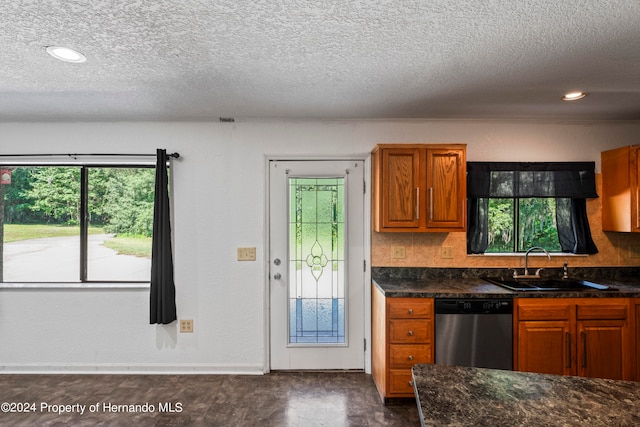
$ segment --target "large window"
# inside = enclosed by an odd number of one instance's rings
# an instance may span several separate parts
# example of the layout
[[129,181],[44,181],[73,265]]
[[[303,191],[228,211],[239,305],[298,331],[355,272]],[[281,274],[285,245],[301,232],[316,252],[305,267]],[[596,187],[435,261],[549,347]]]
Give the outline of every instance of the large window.
[[534,246],[540,246],[550,251],[585,254],[597,253],[597,249],[591,237],[585,199],[598,197],[595,190],[595,162],[564,162],[534,163],[512,162],[467,162],[468,215],[467,252],[474,254],[523,252]]
[[151,266],[151,238],[153,226],[154,168],[149,166],[46,166],[1,166],[9,180],[3,180],[0,190],[0,282],[149,282]]

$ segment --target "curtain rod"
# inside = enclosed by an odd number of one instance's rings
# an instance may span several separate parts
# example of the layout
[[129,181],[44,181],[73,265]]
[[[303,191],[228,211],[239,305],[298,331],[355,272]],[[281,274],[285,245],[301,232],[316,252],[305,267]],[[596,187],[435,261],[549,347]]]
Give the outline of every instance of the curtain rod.
[[[67,156],[76,159],[80,156],[102,156],[107,157],[118,156],[141,157],[156,157],[156,154],[135,154],[113,153],[95,153],[91,154],[65,153],[60,154],[0,154],[0,158],[9,157],[62,157]],[[176,159],[180,157],[179,153],[175,153],[167,154],[168,157],[176,158]]]

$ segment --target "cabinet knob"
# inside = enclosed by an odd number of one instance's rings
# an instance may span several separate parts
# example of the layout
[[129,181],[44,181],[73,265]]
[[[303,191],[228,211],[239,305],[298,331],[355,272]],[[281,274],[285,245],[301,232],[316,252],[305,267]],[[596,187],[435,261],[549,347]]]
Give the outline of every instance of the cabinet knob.
[[408,359],[409,361],[413,361],[414,360],[414,356],[410,355],[409,354]]
[[414,336],[414,331],[410,330],[408,333],[409,336]]
[[408,312],[408,314],[414,314],[414,310],[413,309],[409,309]]
[[413,381],[408,381],[408,385],[412,387],[413,387]]

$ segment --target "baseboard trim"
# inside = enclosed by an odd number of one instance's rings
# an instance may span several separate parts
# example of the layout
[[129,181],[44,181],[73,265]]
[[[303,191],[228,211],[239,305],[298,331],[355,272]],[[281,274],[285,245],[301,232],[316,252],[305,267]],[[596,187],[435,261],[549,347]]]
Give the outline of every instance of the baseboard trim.
[[231,375],[261,375],[265,373],[263,366],[259,365],[235,365],[201,364],[178,365],[168,364],[154,364],[136,365],[114,364],[87,365],[82,364],[5,364],[0,366],[0,374],[108,374],[155,375],[200,375],[204,374]]

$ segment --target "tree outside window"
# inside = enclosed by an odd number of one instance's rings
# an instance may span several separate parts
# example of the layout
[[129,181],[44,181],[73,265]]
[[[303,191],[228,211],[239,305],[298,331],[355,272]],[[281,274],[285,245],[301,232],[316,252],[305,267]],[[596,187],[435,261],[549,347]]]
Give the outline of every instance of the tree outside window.
[[558,235],[556,217],[556,203],[554,198],[490,198],[488,212],[488,246],[486,252],[491,253],[525,252],[529,248],[535,246],[541,246],[552,252],[561,252]]

